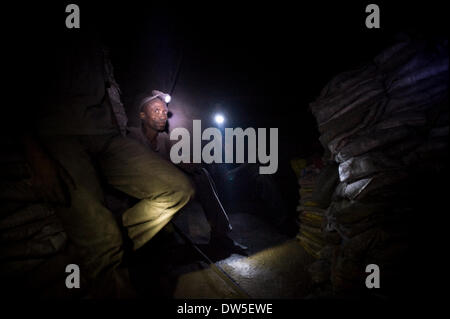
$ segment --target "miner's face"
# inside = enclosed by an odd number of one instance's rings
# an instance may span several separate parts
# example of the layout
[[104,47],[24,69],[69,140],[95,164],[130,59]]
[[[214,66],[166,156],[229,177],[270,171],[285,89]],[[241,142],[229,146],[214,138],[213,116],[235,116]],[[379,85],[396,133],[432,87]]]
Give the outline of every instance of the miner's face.
[[168,115],[168,108],[164,102],[157,98],[151,101],[144,107],[143,112],[140,113],[140,118],[144,121],[146,125],[158,131],[163,131],[165,127],[168,118],[167,113]]

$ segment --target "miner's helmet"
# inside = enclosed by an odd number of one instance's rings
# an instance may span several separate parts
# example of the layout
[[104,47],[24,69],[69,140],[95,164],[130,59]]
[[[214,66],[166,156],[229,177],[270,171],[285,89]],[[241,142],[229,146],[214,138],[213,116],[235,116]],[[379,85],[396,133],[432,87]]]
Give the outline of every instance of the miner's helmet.
[[140,105],[140,109],[150,101],[154,99],[158,98],[163,101],[163,102],[168,103],[171,101],[171,97],[170,95],[157,90],[152,90],[152,95],[150,96],[145,97],[141,102]]
[[165,102],[165,103],[169,103],[171,100],[171,96],[169,94],[165,93],[162,92],[157,90],[153,90],[152,93],[152,97],[155,98],[159,98]]

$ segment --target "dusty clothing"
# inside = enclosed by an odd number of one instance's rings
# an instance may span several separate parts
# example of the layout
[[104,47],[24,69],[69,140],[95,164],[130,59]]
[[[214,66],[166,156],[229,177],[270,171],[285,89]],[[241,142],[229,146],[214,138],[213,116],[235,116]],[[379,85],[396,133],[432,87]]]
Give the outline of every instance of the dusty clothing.
[[153,150],[159,155],[165,159],[170,161],[170,154],[171,142],[169,136],[166,132],[162,132],[158,134],[157,140],[157,144],[156,149],[153,149],[151,144],[147,137],[144,134],[141,127],[128,127],[127,136],[137,141],[148,148]]
[[101,273],[116,269],[121,262],[124,251],[121,231],[112,213],[105,206],[101,180],[121,191],[141,201],[124,212],[122,220],[136,250],[152,238],[160,229],[166,225],[177,211],[188,202],[193,193],[193,188],[187,178],[179,170],[131,139],[124,137],[126,125],[126,118],[120,98],[120,91],[112,73],[112,68],[106,52],[91,35],[83,38],[71,35],[67,45],[62,44],[56,51],[48,71],[52,74],[53,82],[43,96],[41,108],[37,108],[37,127],[43,142],[50,153],[69,173],[75,182],[75,187],[70,188],[71,204],[69,208],[61,208],[58,212],[68,236],[82,255],[83,273],[89,277],[95,277]]
[[[195,186],[196,194],[202,206],[211,229],[212,233],[218,236],[222,236],[228,233],[232,228],[230,224],[229,219],[221,202],[218,196],[214,181],[207,169],[198,165],[193,168],[188,170],[181,168],[193,181]],[[167,133],[160,133],[157,138],[157,147],[155,153],[170,162],[170,140]],[[152,153],[151,145],[140,127],[132,127],[128,129],[128,137],[132,138],[144,145]]]
[[[102,192],[99,176],[103,177],[108,184],[129,195],[141,200],[123,214],[122,220],[134,245],[134,249],[138,249],[155,235],[160,229],[166,225],[177,211],[188,202],[193,193],[193,189],[188,179],[175,167],[152,152],[147,150],[134,140],[117,135],[65,136],[46,137],[45,144],[55,157],[71,175],[75,182],[75,188],[71,188],[71,207],[58,210],[69,237],[81,251],[90,276],[95,276],[103,270],[116,267],[120,264],[123,254],[123,245],[121,232],[113,215],[104,205]],[[95,160],[91,161],[94,153]]]

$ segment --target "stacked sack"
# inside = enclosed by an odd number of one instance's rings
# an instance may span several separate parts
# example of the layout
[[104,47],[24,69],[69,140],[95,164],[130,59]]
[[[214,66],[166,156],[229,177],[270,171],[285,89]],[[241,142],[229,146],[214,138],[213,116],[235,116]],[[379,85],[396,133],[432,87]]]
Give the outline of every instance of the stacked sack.
[[322,234],[321,228],[324,221],[325,210],[319,207],[317,203],[313,201],[313,192],[315,191],[317,179],[321,170],[313,165],[309,165],[302,169],[298,180],[299,186],[300,202],[297,211],[299,212],[298,221],[300,228],[297,238],[299,241],[301,246],[309,253],[315,257],[317,257],[319,252],[323,247],[325,243]]
[[319,253],[325,245],[325,239],[322,230],[325,220],[325,213],[330,201],[331,195],[335,187],[337,179],[337,169],[333,163],[324,166],[321,161],[307,165],[305,160],[291,161],[294,170],[298,177],[300,199],[297,208],[299,213],[298,218],[299,232],[296,236],[301,246],[311,255],[316,258],[319,258]]
[[339,184],[335,188],[331,203],[326,210],[326,224],[323,230],[328,245],[319,253],[319,260],[309,268],[314,278],[322,282],[325,278],[316,274],[329,274],[334,292],[354,291],[365,288],[365,267],[369,264],[377,264],[383,271],[383,278],[387,284],[401,271],[399,263],[407,255],[409,222],[414,212],[415,199],[410,192],[415,186],[415,177],[423,173],[430,178],[446,165],[449,127],[448,116],[448,41],[423,42],[405,39],[377,56],[371,63],[357,70],[343,73],[333,78],[322,91],[318,99],[309,105],[317,121],[321,143],[331,153],[331,157],[338,165]]
[[6,280],[15,283],[29,273],[64,249],[67,241],[67,236],[60,221],[51,205],[43,203],[29,183],[30,171],[16,145],[3,144],[4,155],[0,161],[0,278],[4,284]]
[[39,204],[33,204],[29,205],[24,205],[0,221],[0,269],[1,277],[7,277],[20,276],[32,270],[62,249],[66,243],[67,237],[63,229],[61,222],[52,209],[45,205]]

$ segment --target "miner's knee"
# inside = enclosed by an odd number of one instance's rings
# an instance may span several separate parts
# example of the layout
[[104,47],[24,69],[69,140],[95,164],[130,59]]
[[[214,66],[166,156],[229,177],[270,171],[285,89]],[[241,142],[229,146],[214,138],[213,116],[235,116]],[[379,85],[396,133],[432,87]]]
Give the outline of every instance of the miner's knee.
[[163,194],[167,196],[166,198],[177,208],[176,210],[180,209],[183,206],[188,203],[190,199],[194,196],[195,192],[195,188],[190,180],[187,175],[177,170],[168,178],[165,181],[164,191]]
[[187,176],[183,174],[180,177],[177,181],[176,185],[174,185],[174,188],[181,198],[182,201],[187,203],[190,199],[194,197],[195,192],[195,188],[193,184]]

